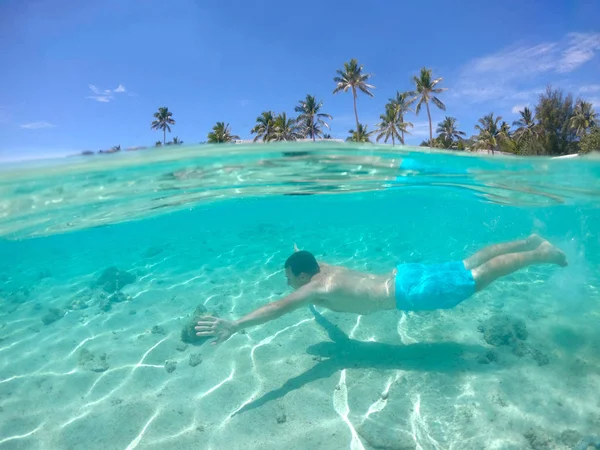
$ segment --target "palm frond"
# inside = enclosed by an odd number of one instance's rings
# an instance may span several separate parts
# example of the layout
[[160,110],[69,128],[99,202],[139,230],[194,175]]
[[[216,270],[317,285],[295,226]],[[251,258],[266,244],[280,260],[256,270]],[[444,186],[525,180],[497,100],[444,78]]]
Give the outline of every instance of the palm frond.
[[446,109],[446,107],[437,97],[433,96],[432,98],[431,96],[431,101],[440,109],[445,111]]

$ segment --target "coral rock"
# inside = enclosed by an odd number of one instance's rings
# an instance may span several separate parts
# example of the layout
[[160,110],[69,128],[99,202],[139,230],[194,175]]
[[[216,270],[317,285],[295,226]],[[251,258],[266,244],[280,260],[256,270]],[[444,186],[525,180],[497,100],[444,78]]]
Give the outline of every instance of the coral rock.
[[176,369],[177,363],[175,360],[166,360],[165,363],[165,368],[168,373],[171,373]]
[[95,281],[94,285],[101,288],[108,293],[114,293],[118,291],[126,285],[134,282],[136,278],[135,275],[125,271],[120,270],[113,266],[105,269],[101,276]]
[[191,354],[189,358],[189,365],[193,367],[197,366],[198,365],[202,362],[202,359],[201,354],[197,353],[193,354]]
[[165,332],[163,327],[159,325],[156,325],[152,327],[151,332],[153,334],[164,334]]
[[91,352],[86,349],[82,349],[79,354],[78,362],[79,366],[91,371],[98,372],[103,372],[107,370],[109,366],[107,359],[107,355],[103,353],[99,355],[95,355]]
[[510,345],[516,340],[526,340],[528,335],[526,328],[525,322],[507,315],[498,314],[491,317],[479,327],[479,331],[483,332],[485,341],[489,344],[495,346]]
[[199,345],[207,341],[210,337],[200,337],[196,335],[195,327],[198,321],[199,317],[207,314],[206,308],[201,304],[197,306],[191,319],[185,323],[182,329],[181,334],[181,340],[186,343],[197,345]]
[[60,319],[65,316],[65,311],[57,308],[50,308],[47,314],[46,314],[42,317],[42,321],[44,325],[48,325]]

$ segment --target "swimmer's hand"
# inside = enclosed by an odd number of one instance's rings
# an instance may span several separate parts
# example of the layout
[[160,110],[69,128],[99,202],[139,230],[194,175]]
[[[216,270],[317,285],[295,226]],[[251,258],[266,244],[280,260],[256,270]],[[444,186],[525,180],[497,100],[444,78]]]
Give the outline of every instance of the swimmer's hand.
[[298,252],[299,250],[299,249],[296,243],[294,243],[294,252]]
[[195,328],[197,336],[205,337],[214,336],[216,339],[210,344],[214,345],[225,341],[238,331],[234,322],[210,316],[201,316]]

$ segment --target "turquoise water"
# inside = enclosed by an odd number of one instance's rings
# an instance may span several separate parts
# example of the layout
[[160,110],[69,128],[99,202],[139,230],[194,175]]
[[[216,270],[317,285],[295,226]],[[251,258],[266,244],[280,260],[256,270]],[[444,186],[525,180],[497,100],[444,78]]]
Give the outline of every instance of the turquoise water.
[[[288,144],[245,146],[207,146],[84,157],[7,166],[0,174],[0,449],[248,448],[407,449],[482,449],[575,448],[585,437],[600,435],[600,226],[600,162],[590,159],[535,159],[458,155],[374,146]],[[366,316],[305,308],[237,334],[220,345],[182,342],[182,332],[198,305],[219,316],[233,320],[289,293],[282,267],[296,243],[326,262],[370,273],[385,273],[401,262],[440,262],[465,258],[486,245],[527,237],[536,232],[567,253],[569,267],[533,266],[503,278],[451,310],[420,312],[383,311]],[[526,334],[507,342],[492,341],[488,331],[492,323],[525,324]],[[422,169],[402,170],[401,159],[410,157]],[[119,269],[119,285],[106,287],[116,275],[104,271],[112,267]]]

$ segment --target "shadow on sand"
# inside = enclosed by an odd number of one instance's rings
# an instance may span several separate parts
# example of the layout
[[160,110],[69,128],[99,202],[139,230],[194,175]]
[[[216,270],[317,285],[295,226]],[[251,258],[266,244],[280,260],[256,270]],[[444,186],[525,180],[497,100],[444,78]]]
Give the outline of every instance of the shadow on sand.
[[[326,330],[332,342],[321,342],[307,348],[307,353],[318,357],[325,358],[303,373],[287,381],[279,388],[271,391],[246,405],[233,415],[257,408],[269,402],[283,397],[290,392],[316,380],[329,377],[339,371],[352,368],[394,369],[414,371],[456,373],[463,372],[482,372],[499,370],[497,363],[483,364],[479,362],[490,349],[479,345],[469,345],[451,342],[429,343],[418,343],[407,345],[395,345],[373,342],[364,342],[351,339],[336,326],[330,322],[311,306],[310,308],[315,317],[316,322]],[[506,369],[507,365],[503,363],[501,368]]]

